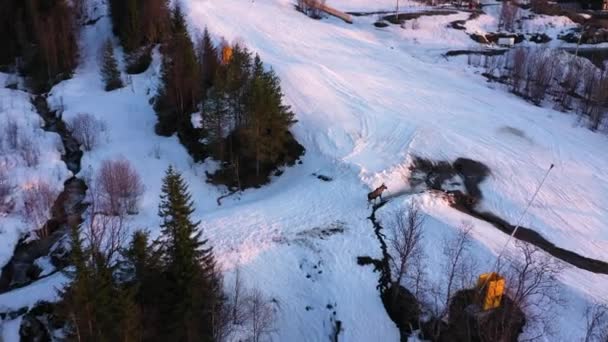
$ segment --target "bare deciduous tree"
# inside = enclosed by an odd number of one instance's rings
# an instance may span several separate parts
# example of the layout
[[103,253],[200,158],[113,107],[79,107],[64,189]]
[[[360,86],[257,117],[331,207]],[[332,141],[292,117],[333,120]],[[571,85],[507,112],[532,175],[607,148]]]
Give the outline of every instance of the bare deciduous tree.
[[269,337],[277,330],[274,327],[276,312],[274,302],[265,297],[259,289],[254,288],[247,297],[246,304],[249,320],[249,326],[250,340],[254,342],[260,342]]
[[533,245],[519,241],[515,243],[517,247],[515,252],[508,256],[509,266],[505,272],[507,280],[507,293],[513,302],[513,309],[519,308],[526,316],[526,324],[533,326],[543,335],[550,335],[552,326],[551,307],[555,305],[563,305],[558,285],[557,278],[563,267],[561,262]]
[[460,286],[466,282],[468,272],[474,267],[468,263],[472,260],[468,256],[471,243],[471,232],[473,225],[469,222],[463,222],[458,228],[458,232],[456,237],[445,241],[443,245],[443,254],[445,258],[444,266],[447,276],[444,289],[444,312],[443,316],[447,313],[447,309],[455,286]]
[[23,191],[23,210],[22,215],[25,222],[32,225],[39,238],[44,238],[50,233],[45,224],[50,216],[50,211],[58,195],[58,191],[52,188],[45,181],[39,181],[30,185]]
[[608,305],[596,302],[587,306],[585,312],[586,324],[585,337],[584,342],[603,342],[608,341]]
[[107,212],[106,207],[105,199],[98,186],[91,186],[89,189],[89,201],[87,209],[87,215],[85,223],[83,225],[82,233],[91,250],[98,254],[93,256],[108,265],[115,261],[115,258],[124,246],[124,244],[128,236],[128,229],[124,215],[113,215]]
[[247,319],[245,310],[244,309],[243,300],[244,290],[242,281],[241,276],[240,265],[237,265],[235,271],[235,278],[233,291],[230,306],[231,304],[231,309],[232,323],[239,325],[243,323]]
[[437,318],[433,322],[430,333],[433,340],[437,340],[441,333],[441,327],[440,322],[447,317],[451,298],[457,287],[467,287],[471,284],[464,284],[470,279],[474,277],[476,267],[473,262],[469,254],[469,250],[471,243],[471,232],[473,225],[469,222],[462,222],[455,237],[444,239],[442,243],[444,260],[441,266],[444,276],[439,284],[431,285],[428,309],[433,317]]
[[213,313],[213,340],[219,342],[231,341],[235,330],[235,326],[233,325],[231,309],[229,305],[218,305],[216,312]]
[[90,151],[96,147],[100,142],[102,133],[106,130],[106,126],[104,122],[87,113],[79,113],[70,120],[68,126],[74,137],[81,145],[85,151]]
[[390,229],[390,234],[387,240],[391,249],[391,257],[390,261],[394,279],[391,288],[391,297],[394,302],[398,294],[398,289],[405,277],[410,276],[413,278],[417,278],[415,263],[420,261],[424,252],[422,248],[423,228],[425,217],[416,204],[412,202],[407,208],[399,211],[395,214],[394,221]]
[[103,211],[106,215],[122,216],[126,214],[133,214],[137,213],[137,206],[140,198],[144,191],[144,186],[137,172],[126,159],[119,159],[117,160],[106,160],[102,162],[101,166],[96,178],[93,192],[96,197],[95,199],[98,203],[98,210]]

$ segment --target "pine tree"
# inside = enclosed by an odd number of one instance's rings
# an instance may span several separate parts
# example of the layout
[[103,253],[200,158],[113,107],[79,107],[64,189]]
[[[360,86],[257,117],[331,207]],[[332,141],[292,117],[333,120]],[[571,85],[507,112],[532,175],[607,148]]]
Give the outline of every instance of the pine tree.
[[[201,86],[199,64],[197,60],[193,45],[187,30],[186,22],[179,6],[176,6],[172,14],[172,31],[170,39],[163,49],[164,53],[162,67],[162,85],[157,96],[155,108],[158,116],[158,122],[156,126],[157,135],[169,136],[181,129],[188,130],[192,128],[190,114],[196,111],[201,98]],[[197,138],[188,134],[189,139]]]
[[154,243],[150,243],[148,233],[143,231],[136,231],[132,236],[130,244],[123,253],[124,260],[121,271],[122,280],[133,297],[136,304],[133,309],[140,319],[140,321],[127,319],[132,316],[126,315],[126,324],[130,327],[141,327],[142,335],[142,340],[146,341],[150,340],[153,341],[160,333],[164,320],[160,313],[161,299],[167,287],[163,274],[163,270],[160,266],[159,261],[159,256],[155,249]]
[[237,43],[233,48],[232,56],[225,68],[224,75],[224,86],[223,88],[226,93],[232,122],[232,129],[238,129],[244,123],[245,117],[245,108],[247,101],[247,90],[251,75],[251,55],[247,48],[241,46]]
[[118,68],[116,60],[114,56],[114,51],[111,40],[107,40],[104,45],[103,50],[103,58],[101,70],[101,74],[105,85],[105,90],[108,91],[114,90],[120,88],[124,86],[120,76],[120,72]]
[[256,54],[254,61],[252,76],[247,97],[248,101],[246,126],[241,131],[241,137],[246,141],[239,145],[247,147],[242,151],[246,157],[255,161],[256,177],[261,175],[263,165],[269,165],[272,169],[279,161],[280,157],[287,153],[287,146],[291,138],[288,128],[293,122],[294,115],[288,106],[282,104],[282,94],[278,78],[272,70],[264,72],[261,60]]
[[167,0],[139,0],[139,5],[142,13],[141,18],[141,29],[143,36],[144,44],[153,44],[161,42],[161,41],[169,31],[169,27],[170,13]]
[[75,25],[76,17],[76,7],[66,0],[47,1],[43,0],[30,0],[26,1],[12,0],[4,0],[0,5],[0,41],[4,42],[0,51],[0,65],[15,65],[26,78],[31,89],[36,92],[44,92],[58,82],[70,77],[77,62],[77,56],[78,50],[76,38],[78,25]]
[[159,247],[167,284],[165,294],[163,316],[168,323],[166,333],[174,340],[192,341],[197,340],[211,340],[213,332],[213,314],[216,310],[216,306],[221,303],[220,278],[217,273],[212,250],[208,245],[208,241],[202,239],[202,232],[199,227],[200,222],[193,221],[190,216],[194,211],[194,206],[187,185],[183,180],[180,174],[169,167],[163,181],[161,200],[159,207],[159,215],[162,221],[161,226],[161,235],[159,239]]
[[226,129],[228,125],[228,106],[224,92],[222,90],[220,85],[217,85],[210,89],[208,93],[202,109],[201,122],[202,127],[206,130],[206,135],[207,141],[211,148],[214,157],[218,160],[224,160],[225,144],[224,140],[227,134]]
[[82,240],[78,226],[73,226],[70,231],[71,245],[71,259],[74,269],[65,273],[73,280],[68,288],[60,292],[61,301],[59,305],[58,315],[69,321],[67,335],[81,341],[137,341],[141,331],[139,323],[139,312],[134,300],[133,291],[129,288],[124,286],[114,277],[116,264],[111,265],[104,253]]
[[83,242],[80,236],[80,232],[77,226],[70,227],[70,240],[71,250],[70,257],[74,270],[66,274],[73,279],[72,284],[67,288],[59,292],[61,300],[58,310],[58,316],[63,318],[68,322],[68,334],[72,335],[76,335],[79,340],[86,340],[86,338],[94,336],[94,331],[95,319],[93,294],[91,291],[92,270],[87,267],[87,254],[83,246]]
[[220,62],[216,47],[214,46],[207,28],[205,28],[203,34],[202,40],[199,46],[199,55],[198,57],[200,65],[202,84],[202,98],[205,99],[209,90],[213,85],[215,76],[217,72]]
[[131,52],[137,49],[142,42],[142,34],[140,28],[140,19],[138,1],[136,0],[122,0],[124,3],[124,13],[125,17],[122,23],[123,26],[120,33],[120,38],[124,48],[127,53]]

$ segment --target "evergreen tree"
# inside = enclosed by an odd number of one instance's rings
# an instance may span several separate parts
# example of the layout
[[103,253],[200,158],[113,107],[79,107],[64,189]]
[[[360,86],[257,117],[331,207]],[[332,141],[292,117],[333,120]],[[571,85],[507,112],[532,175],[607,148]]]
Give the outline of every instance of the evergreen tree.
[[169,12],[167,4],[167,0],[110,0],[109,5],[110,13],[112,20],[113,33],[118,37],[125,51],[128,56],[138,51],[143,46],[160,42],[168,30],[168,26]]
[[72,6],[67,0],[48,1],[44,0],[4,0],[0,5],[0,41],[4,42],[0,51],[0,65],[14,65],[18,67],[20,72],[27,77],[28,84],[34,92],[44,92],[58,82],[70,77],[77,62],[78,49],[76,39],[78,25],[75,25],[75,14],[76,6]]
[[202,98],[205,99],[209,90],[214,85],[214,79],[220,64],[217,48],[214,46],[207,28],[205,28],[203,34],[202,40],[199,46],[199,55],[198,57],[200,65],[202,85]]
[[136,0],[121,0],[124,4],[124,16],[123,27],[121,30],[119,37],[126,52],[128,53],[133,51],[139,47],[142,41],[142,35],[140,29],[140,21],[138,1]]
[[232,58],[218,69],[213,85],[204,104],[202,114],[202,122],[207,134],[208,142],[213,149],[215,158],[224,161],[223,168],[213,175],[213,180],[239,189],[264,183],[268,179],[268,175],[277,167],[295,161],[304,150],[295,140],[289,131],[289,127],[295,122],[293,112],[282,101],[283,96],[278,78],[272,70],[266,71],[258,54],[252,59],[248,49],[236,45],[233,49]]
[[85,244],[81,238],[78,227],[72,227],[70,232],[71,242],[71,258],[75,269],[67,274],[73,280],[68,288],[60,293],[62,299],[59,308],[59,316],[69,322],[67,334],[76,340],[85,341],[136,341],[141,330],[139,326],[139,316],[131,290],[123,287],[114,277],[115,265],[110,265],[105,254],[89,244]]
[[244,122],[248,91],[247,90],[251,75],[251,54],[246,48],[236,44],[233,48],[232,57],[225,67],[223,85],[222,87],[226,94],[232,123],[231,130],[239,128]]
[[[199,64],[197,60],[193,45],[187,30],[186,22],[179,6],[176,6],[172,14],[172,31],[170,39],[163,49],[162,78],[162,85],[157,96],[155,108],[159,119],[155,129],[159,135],[169,136],[181,129],[187,130],[192,128],[189,116],[196,111],[201,98],[201,86]],[[187,135],[191,139],[195,139],[195,136]]]
[[228,106],[225,95],[218,83],[217,85],[209,90],[202,109],[201,122],[202,127],[206,130],[206,135],[207,141],[211,148],[214,157],[218,160],[224,160],[225,144],[225,137],[227,136],[228,118]]
[[113,32],[119,39],[126,53],[131,53],[139,47],[141,43],[140,20],[138,0],[109,0],[109,7],[113,25]]
[[141,231],[136,231],[132,236],[131,242],[123,254],[124,260],[123,267],[121,270],[122,278],[131,290],[136,303],[137,303],[136,310],[140,314],[141,320],[132,323],[139,324],[142,328],[142,339],[153,341],[155,337],[159,335],[159,327],[162,326],[162,317],[160,317],[159,310],[160,303],[159,298],[163,295],[164,289],[164,283],[157,253],[154,252],[154,246],[149,241],[149,236],[147,232]]
[[248,158],[255,161],[255,176],[260,176],[262,165],[268,165],[272,168],[286,152],[286,147],[291,137],[288,130],[293,121],[294,116],[289,107],[282,104],[282,94],[278,78],[272,70],[264,72],[260,58],[256,55],[254,63],[254,70],[248,97],[247,124],[241,131],[245,142],[240,145],[246,147],[243,152]]
[[166,322],[171,322],[166,325],[166,334],[176,341],[189,341],[212,340],[213,334],[213,316],[221,302],[220,277],[217,272],[212,250],[207,241],[202,239],[202,232],[199,227],[200,222],[193,221],[190,217],[194,210],[194,206],[187,185],[183,180],[180,174],[169,167],[163,181],[161,200],[159,207],[159,215],[162,221],[161,226],[161,235],[159,239],[159,248],[166,281],[163,316]]
[[111,40],[107,40],[103,48],[103,57],[101,71],[102,76],[105,86],[105,90],[108,91],[114,90],[120,88],[124,86],[120,76],[120,72],[114,55],[114,51]]
[[79,338],[88,336],[91,337],[95,334],[93,327],[95,324],[94,303],[93,294],[91,290],[92,271],[87,266],[87,257],[83,245],[79,230],[77,226],[72,226],[70,230],[70,238],[71,252],[70,256],[71,262],[75,270],[67,275],[73,279],[72,284],[67,288],[59,292],[62,300],[58,309],[58,316],[64,318],[68,323],[69,334],[77,334]]

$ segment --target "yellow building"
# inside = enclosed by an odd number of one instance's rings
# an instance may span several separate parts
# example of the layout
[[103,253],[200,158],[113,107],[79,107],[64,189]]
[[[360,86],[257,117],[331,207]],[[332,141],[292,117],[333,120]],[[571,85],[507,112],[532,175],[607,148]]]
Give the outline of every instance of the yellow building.
[[489,273],[485,273],[480,276],[477,283],[477,287],[481,290],[481,306],[484,311],[496,308],[500,306],[501,302],[505,289],[505,279],[497,273],[493,272]]

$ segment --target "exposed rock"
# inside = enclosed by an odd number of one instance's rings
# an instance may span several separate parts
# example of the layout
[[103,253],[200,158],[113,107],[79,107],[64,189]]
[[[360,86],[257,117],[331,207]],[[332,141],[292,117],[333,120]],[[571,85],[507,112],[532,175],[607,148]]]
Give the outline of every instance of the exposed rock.
[[549,42],[551,39],[547,34],[543,33],[537,33],[532,35],[531,35],[528,40],[535,43],[540,44]]

